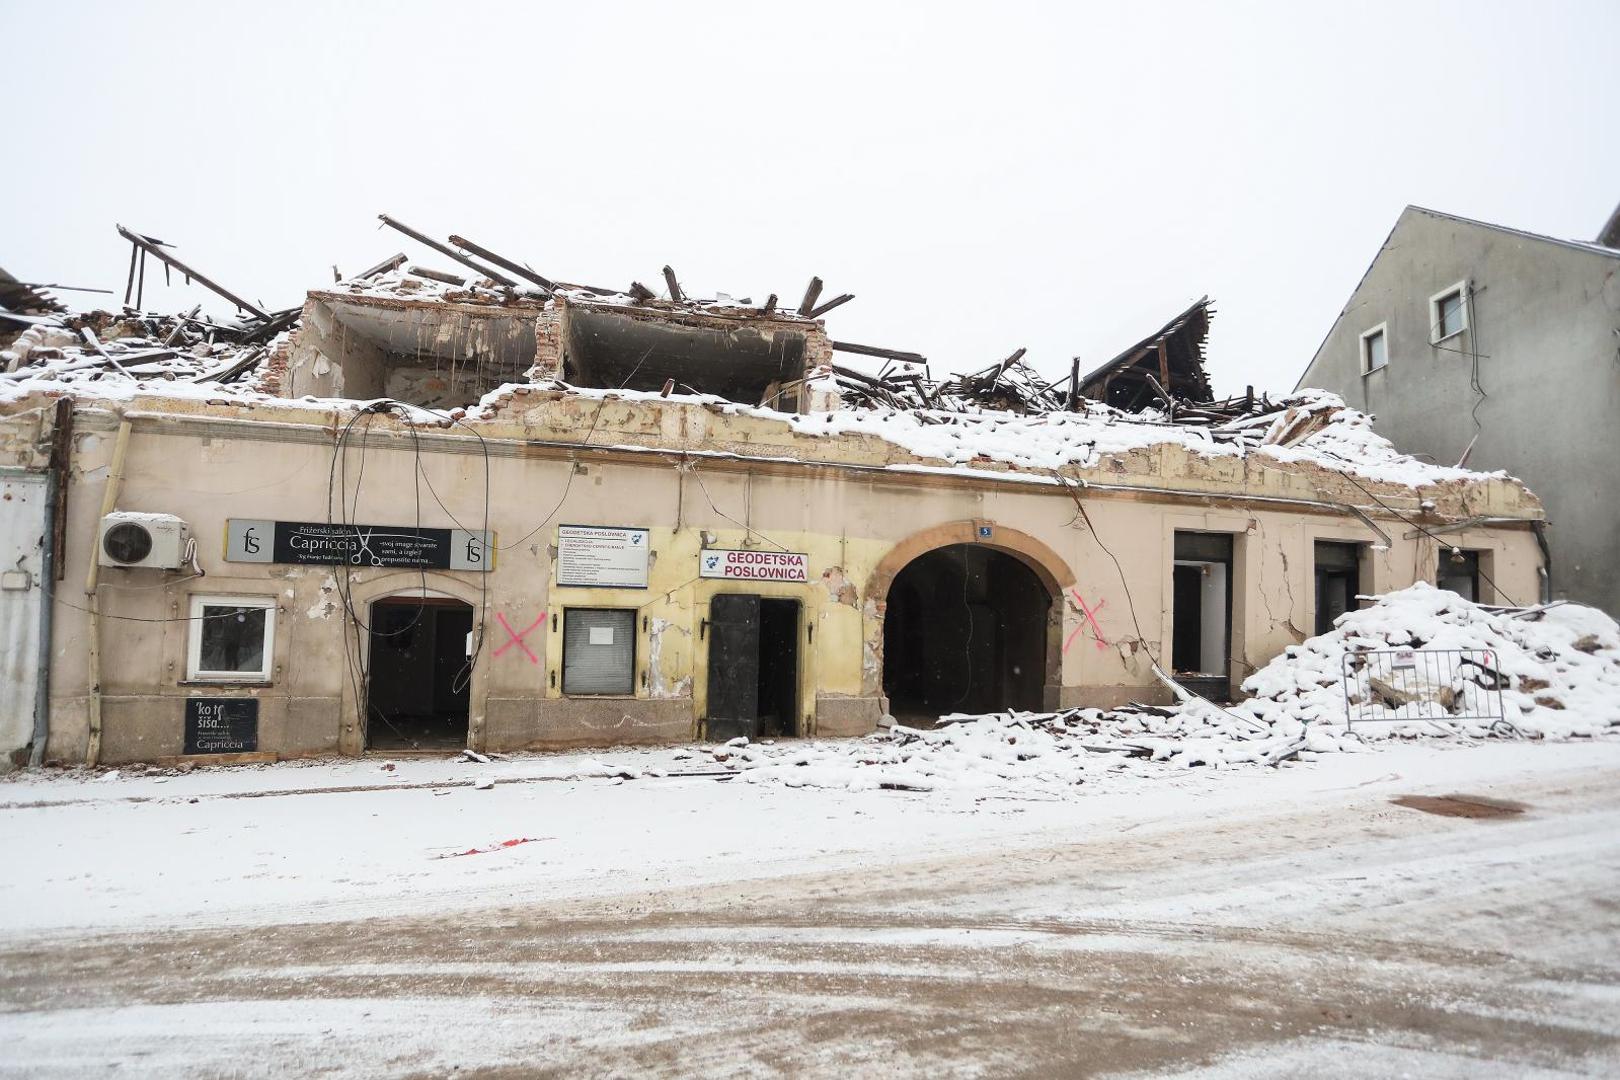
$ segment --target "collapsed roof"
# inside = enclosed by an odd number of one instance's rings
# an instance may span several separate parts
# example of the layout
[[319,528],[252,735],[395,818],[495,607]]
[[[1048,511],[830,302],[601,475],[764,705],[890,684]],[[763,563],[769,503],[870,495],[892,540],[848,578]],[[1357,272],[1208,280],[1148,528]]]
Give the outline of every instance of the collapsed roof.
[[[1478,478],[1478,474],[1429,466],[1400,454],[1336,397],[1309,393],[1275,401],[1262,394],[1213,400],[1203,363],[1212,305],[1206,296],[1092,373],[1049,382],[1025,361],[1023,348],[979,371],[935,380],[920,354],[829,339],[822,316],[853,298],[846,294],[821,303],[822,282],[814,278],[797,308],[746,298],[689,296],[670,267],[663,268],[665,296],[633,281],[624,290],[557,281],[456,235],[443,244],[385,217],[385,222],[464,268],[465,273],[417,265],[400,253],[351,278],[309,292],[303,306],[272,311],[248,303],[174,258],[165,243],[120,229],[132,245],[130,287],[138,301],[142,260],[151,257],[244,308],[241,318],[220,320],[198,314],[154,315],[137,310],[32,316],[0,353],[0,403],[36,392],[123,399],[138,393],[345,410],[382,398],[442,413],[403,412],[413,423],[444,414],[499,423],[513,394],[541,386],[565,396],[675,399],[712,408],[718,402],[817,436],[877,436],[912,455],[960,468],[981,460],[1041,473],[1169,443],[1205,456],[1266,456],[1413,486]],[[874,373],[833,361],[836,352],[881,360]]]
[[0,329],[6,324],[21,325],[31,325],[41,317],[65,310],[65,305],[44,290],[58,286],[22,282],[0,267]]
[[1204,366],[1205,348],[1213,311],[1209,297],[1205,296],[1160,328],[1080,380],[1079,394],[1131,412],[1157,400],[1173,409],[1176,401],[1209,402],[1213,396]]

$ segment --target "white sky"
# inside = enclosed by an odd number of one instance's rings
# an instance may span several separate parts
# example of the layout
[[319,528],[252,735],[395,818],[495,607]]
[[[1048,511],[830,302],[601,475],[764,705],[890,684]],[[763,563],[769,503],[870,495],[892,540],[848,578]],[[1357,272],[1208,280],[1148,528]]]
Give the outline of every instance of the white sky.
[[[118,289],[111,299],[64,293],[73,303],[121,299],[128,252],[114,222],[177,244],[178,257],[269,307],[293,306],[306,291],[402,250],[431,267],[448,261],[376,225],[382,211],[440,238],[453,231],[565,280],[661,287],[660,267],[673,263],[688,292],[798,298],[812,273],[858,299],[828,317],[834,338],[924,352],[939,370],[985,366],[1019,346],[1050,376],[1103,362],[1206,292],[1217,300],[1211,358],[1218,391],[1290,388],[1407,202],[1574,239],[1591,239],[1619,200],[1620,3],[1176,4],[773,5],[415,4],[58,3],[0,0],[10,109],[7,164],[0,172],[0,264],[20,278]],[[175,310],[209,298],[202,290],[154,286],[149,263],[147,307]]]

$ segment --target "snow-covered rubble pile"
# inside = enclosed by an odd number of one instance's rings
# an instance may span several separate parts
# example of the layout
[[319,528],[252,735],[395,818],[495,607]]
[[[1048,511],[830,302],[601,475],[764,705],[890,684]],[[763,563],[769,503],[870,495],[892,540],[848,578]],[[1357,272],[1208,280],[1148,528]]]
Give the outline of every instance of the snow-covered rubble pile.
[[[1227,708],[1194,697],[1165,708],[1134,706],[1115,710],[1077,709],[1055,714],[1012,713],[948,717],[937,730],[897,729],[856,742],[734,749],[746,780],[804,786],[917,789],[974,787],[1067,788],[1120,771],[1155,771],[1170,767],[1266,764],[1336,752],[1366,750],[1370,741],[1398,737],[1570,739],[1620,734],[1620,626],[1599,610],[1572,604],[1519,613],[1496,613],[1422,582],[1339,618],[1333,631],[1289,649],[1242,683],[1251,698]],[[1404,682],[1398,692],[1369,685],[1370,666],[1352,659],[1357,724],[1346,728],[1345,657],[1372,650],[1477,650],[1481,655],[1444,681]],[[1461,718],[1495,712],[1497,687],[1505,721]]]
[[[882,438],[917,456],[935,458],[957,466],[981,459],[1046,472],[1067,467],[1092,468],[1108,457],[1168,444],[1207,457],[1263,456],[1290,463],[1307,463],[1334,470],[1349,470],[1376,481],[1412,485],[1479,479],[1482,473],[1429,464],[1404,454],[1372,429],[1370,416],[1348,407],[1340,397],[1321,390],[1306,390],[1277,403],[1280,412],[1214,427],[1178,423],[1157,412],[1130,413],[1088,401],[1082,411],[1027,415],[992,409],[966,413],[942,413],[916,409],[841,409],[830,413],[795,415],[788,420],[796,432],[825,435],[862,434]],[[1304,420],[1308,415],[1318,418],[1311,433],[1291,445],[1265,442],[1273,426]]]
[[449,271],[434,271],[454,280],[431,279],[402,266],[367,277],[352,278],[331,286],[330,291],[352,295],[488,305],[498,305],[519,299],[543,302],[547,295],[536,287],[526,284],[515,287],[503,286],[472,271],[458,266]]
[[[1341,674],[1346,654],[1389,649],[1481,651],[1485,667],[1467,663],[1451,686],[1433,686],[1423,702],[1406,702],[1401,681],[1385,675],[1383,691],[1369,683],[1373,672],[1352,662],[1357,681],[1351,696],[1358,720],[1369,715],[1387,719],[1355,727],[1358,734],[1370,737],[1435,733],[1435,722],[1468,736],[1490,734],[1490,721],[1452,719],[1448,714],[1494,711],[1492,669],[1502,675],[1501,702],[1506,720],[1527,736],[1552,738],[1591,737],[1620,729],[1620,626],[1601,611],[1573,603],[1522,612],[1494,612],[1422,582],[1341,617],[1330,633],[1291,648],[1243,682],[1244,691],[1255,696],[1235,708],[1269,722],[1285,717],[1304,722],[1342,723],[1346,706]],[[1399,721],[1417,706],[1435,715],[1436,721]],[[1420,684],[1432,681],[1420,652],[1414,674]]]
[[103,397],[127,397],[140,389],[158,390],[172,396],[254,396],[257,387],[250,371],[240,380],[221,385],[219,378],[235,379],[244,374],[237,364],[264,356],[279,338],[254,344],[239,340],[253,328],[247,324],[193,317],[99,312],[57,316],[28,327],[0,349],[0,400],[21,397],[29,393],[71,391]]

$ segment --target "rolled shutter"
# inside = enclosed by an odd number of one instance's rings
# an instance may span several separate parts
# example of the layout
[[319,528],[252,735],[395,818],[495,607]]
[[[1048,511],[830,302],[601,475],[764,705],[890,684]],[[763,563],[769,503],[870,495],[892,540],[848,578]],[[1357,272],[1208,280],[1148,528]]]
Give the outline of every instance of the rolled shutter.
[[570,609],[564,612],[563,689],[564,694],[630,694],[634,692],[635,612],[629,609]]

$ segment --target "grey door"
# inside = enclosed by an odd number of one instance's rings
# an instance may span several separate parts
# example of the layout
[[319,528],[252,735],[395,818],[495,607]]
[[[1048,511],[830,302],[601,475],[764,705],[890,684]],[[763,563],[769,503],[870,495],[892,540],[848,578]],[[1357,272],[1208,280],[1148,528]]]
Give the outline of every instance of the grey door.
[[50,525],[45,516],[46,484],[43,474],[0,473],[0,479],[0,563],[0,691],[0,755],[28,746],[32,738],[39,655],[39,614],[43,591],[55,583],[41,583],[43,533]]
[[760,595],[755,594],[719,594],[711,599],[709,609],[708,705],[707,728],[709,740],[721,741],[740,736],[754,737],[757,733],[759,702]]

